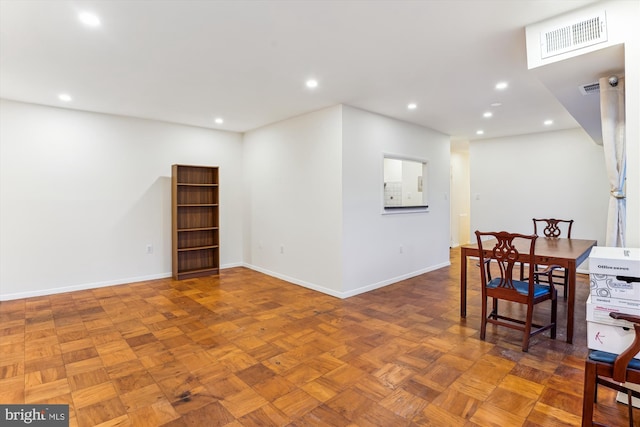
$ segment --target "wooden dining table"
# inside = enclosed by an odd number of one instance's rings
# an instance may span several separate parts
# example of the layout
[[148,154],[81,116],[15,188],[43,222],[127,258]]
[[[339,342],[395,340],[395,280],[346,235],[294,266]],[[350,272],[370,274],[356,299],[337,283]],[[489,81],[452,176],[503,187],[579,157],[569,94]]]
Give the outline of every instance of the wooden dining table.
[[[592,247],[597,246],[597,240],[592,240],[540,237],[536,240],[534,263],[542,265],[558,265],[564,268],[568,274],[567,313],[567,343],[572,343],[573,338],[576,278],[576,268],[587,259]],[[461,299],[460,314],[462,318],[466,318],[467,286],[467,262],[469,257],[479,257],[479,251],[477,243],[461,245],[461,278],[460,287]],[[519,248],[519,243],[514,241],[516,248],[520,254],[518,260],[520,262],[529,263],[528,242],[522,242]],[[485,245],[483,240],[484,253],[488,255],[495,245],[495,240],[488,240]]]

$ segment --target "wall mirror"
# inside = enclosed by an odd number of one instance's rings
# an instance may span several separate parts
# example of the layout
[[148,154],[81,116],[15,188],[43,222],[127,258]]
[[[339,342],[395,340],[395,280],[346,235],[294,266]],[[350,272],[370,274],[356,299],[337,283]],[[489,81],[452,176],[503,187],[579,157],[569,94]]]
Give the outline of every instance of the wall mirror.
[[389,210],[413,208],[420,208],[425,209],[428,207],[427,200],[426,182],[427,172],[427,162],[423,160],[407,158],[384,154],[384,175],[384,207],[385,211]]

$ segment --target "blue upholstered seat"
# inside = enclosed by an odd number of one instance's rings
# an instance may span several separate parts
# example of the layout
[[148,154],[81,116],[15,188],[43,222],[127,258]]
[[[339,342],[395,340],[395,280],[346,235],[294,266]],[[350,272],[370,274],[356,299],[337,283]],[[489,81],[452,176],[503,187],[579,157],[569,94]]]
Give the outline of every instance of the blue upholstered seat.
[[[615,360],[618,356],[618,354],[611,353],[599,350],[590,350],[589,355],[589,359],[598,362],[604,363],[613,364]],[[640,360],[634,358],[628,363],[628,368],[638,370],[640,370]]]
[[[550,287],[545,284],[534,284],[534,298],[550,293]],[[528,294],[529,286],[528,282],[513,280],[513,284],[517,291],[521,294],[526,295]],[[493,278],[487,285],[488,288],[497,288],[501,280],[500,278]]]

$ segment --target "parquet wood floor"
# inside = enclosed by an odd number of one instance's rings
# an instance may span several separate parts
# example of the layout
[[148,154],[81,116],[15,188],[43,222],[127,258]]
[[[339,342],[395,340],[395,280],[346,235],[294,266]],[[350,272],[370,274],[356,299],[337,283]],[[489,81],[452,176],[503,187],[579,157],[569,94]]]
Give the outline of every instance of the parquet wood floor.
[[[221,271],[221,276],[182,281],[166,279],[0,303],[0,403],[61,403],[70,405],[70,426],[472,426],[576,426],[580,424],[584,358],[587,352],[584,304],[588,294],[588,276],[578,277],[575,344],[564,343],[565,327],[560,327],[555,342],[546,334],[533,338],[529,353],[522,353],[519,334],[506,328],[489,327],[486,342],[479,340],[479,281],[470,266],[468,319],[459,318],[459,250],[453,249],[451,266],[342,301],[241,267]],[[614,427],[626,424],[626,406],[615,403],[615,393],[601,387],[596,419]],[[566,305],[560,298],[560,324],[565,324]]]

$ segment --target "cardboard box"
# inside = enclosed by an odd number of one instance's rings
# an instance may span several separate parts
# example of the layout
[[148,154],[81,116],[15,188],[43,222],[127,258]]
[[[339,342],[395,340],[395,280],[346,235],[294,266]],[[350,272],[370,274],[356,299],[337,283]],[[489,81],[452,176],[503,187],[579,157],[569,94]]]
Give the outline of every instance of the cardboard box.
[[590,296],[592,303],[596,303],[606,305],[620,307],[624,309],[628,309],[632,310],[636,309],[640,309],[640,300],[623,299],[619,298],[602,297],[593,295]]
[[613,312],[624,313],[637,316],[640,316],[640,307],[622,307],[609,304],[604,304],[593,301],[594,296],[589,296],[586,303],[586,320],[589,321],[609,325],[633,328],[633,323],[625,320],[611,318],[609,313]]
[[[587,343],[589,349],[598,350],[616,354],[620,354],[631,345],[635,337],[635,332],[633,328],[628,328],[589,321],[587,321]],[[640,352],[633,357],[640,360]]]
[[630,300],[640,301],[640,277],[630,277],[598,274],[590,273],[590,288],[592,296],[607,298],[627,299]]
[[640,248],[628,248],[606,247],[596,246],[591,249],[589,257],[589,273],[605,275],[622,276],[640,277]]

